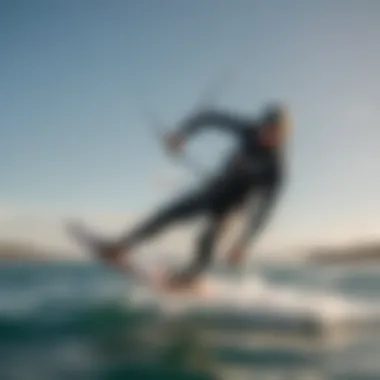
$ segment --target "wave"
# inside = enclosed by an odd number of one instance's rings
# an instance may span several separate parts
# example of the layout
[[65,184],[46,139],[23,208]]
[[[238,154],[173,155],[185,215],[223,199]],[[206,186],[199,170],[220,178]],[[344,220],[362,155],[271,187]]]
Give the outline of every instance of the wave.
[[[380,322],[380,310],[367,302],[349,297],[337,292],[307,288],[300,285],[281,285],[257,275],[238,277],[212,275],[205,279],[215,294],[212,298],[186,297],[158,294],[150,289],[120,277],[104,275],[97,266],[95,275],[89,268],[69,268],[70,281],[67,281],[66,271],[58,268],[53,277],[51,269],[37,276],[33,286],[23,287],[22,291],[15,288],[9,291],[9,286],[0,291],[0,336],[4,339],[33,339],[42,336],[46,338],[66,334],[97,334],[102,331],[124,326],[148,325],[169,321],[190,323],[201,328],[223,331],[279,331],[306,334],[320,334],[332,326],[372,325]],[[348,280],[342,275],[337,277],[339,285]],[[86,276],[82,276],[85,269]]]
[[148,289],[140,288],[134,289],[132,300],[136,308],[149,306],[167,317],[185,318],[207,326],[211,328],[230,329],[265,329],[315,333],[324,330],[330,326],[376,323],[380,322],[380,309],[368,303],[346,297],[342,295],[318,291],[304,290],[291,286],[284,287],[271,284],[260,277],[248,277],[237,280],[227,280],[213,277],[208,279],[208,285],[213,291],[213,297],[202,298],[196,297],[190,297],[184,298],[179,296],[163,295],[159,296]]

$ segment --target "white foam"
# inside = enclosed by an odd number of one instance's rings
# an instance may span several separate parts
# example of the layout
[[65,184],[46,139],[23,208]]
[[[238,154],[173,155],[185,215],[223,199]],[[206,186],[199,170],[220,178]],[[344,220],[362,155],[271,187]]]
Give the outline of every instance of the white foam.
[[270,319],[280,324],[285,321],[317,323],[323,325],[345,323],[352,321],[359,323],[369,321],[380,321],[380,309],[376,309],[370,305],[363,304],[358,301],[350,300],[340,295],[308,291],[297,288],[279,286],[270,284],[260,277],[244,277],[239,280],[231,280],[212,278],[207,279],[207,285],[213,290],[213,296],[205,298],[155,293],[145,288],[136,288],[133,293],[133,298],[136,307],[148,304],[155,307],[164,314],[169,315],[207,314],[208,319],[212,314],[216,317],[222,313],[231,317],[253,321],[257,318],[265,315]]

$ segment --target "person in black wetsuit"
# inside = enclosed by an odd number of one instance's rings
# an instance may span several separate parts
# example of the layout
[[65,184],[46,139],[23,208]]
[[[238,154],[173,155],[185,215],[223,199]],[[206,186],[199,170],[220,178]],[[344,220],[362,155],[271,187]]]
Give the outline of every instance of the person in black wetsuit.
[[116,244],[106,245],[101,249],[101,257],[116,263],[122,252],[129,252],[138,244],[164,230],[170,225],[198,215],[205,215],[208,219],[208,226],[201,235],[196,248],[195,257],[190,266],[179,273],[170,275],[168,282],[173,286],[187,286],[211,264],[214,244],[223,224],[232,211],[239,207],[245,206],[251,195],[261,195],[249,224],[230,252],[228,259],[231,265],[241,260],[249,242],[263,227],[274,205],[284,180],[283,150],[287,135],[287,111],[280,105],[275,104],[267,107],[258,119],[245,118],[227,112],[213,111],[203,111],[191,116],[181,123],[180,129],[167,135],[166,142],[167,149],[178,153],[188,138],[205,127],[211,126],[230,133],[237,138],[239,143],[237,151],[228,159],[221,172],[194,191],[182,197],[159,210],[152,216],[127,233]]

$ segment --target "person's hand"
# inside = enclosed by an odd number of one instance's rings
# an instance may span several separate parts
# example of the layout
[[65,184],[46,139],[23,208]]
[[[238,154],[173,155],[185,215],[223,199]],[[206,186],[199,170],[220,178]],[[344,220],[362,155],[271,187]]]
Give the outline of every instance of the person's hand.
[[232,247],[227,254],[227,263],[231,266],[235,267],[235,266],[239,265],[244,258],[245,254],[245,250],[240,246],[236,246]]
[[172,153],[178,153],[182,151],[185,141],[185,137],[182,133],[178,132],[172,132],[167,134],[164,137],[164,143],[167,150]]

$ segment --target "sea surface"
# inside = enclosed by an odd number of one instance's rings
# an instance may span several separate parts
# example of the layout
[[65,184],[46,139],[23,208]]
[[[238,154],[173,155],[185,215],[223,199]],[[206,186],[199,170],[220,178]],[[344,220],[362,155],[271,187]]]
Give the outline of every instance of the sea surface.
[[0,267],[0,380],[170,379],[336,379],[353,380],[380,379],[380,268],[372,267],[330,268],[325,267],[269,265],[245,272],[243,277],[220,271],[211,275],[207,281],[218,291],[214,297],[206,300],[165,297],[154,293],[124,276],[100,265],[87,262],[32,262],[19,261],[2,263]]

